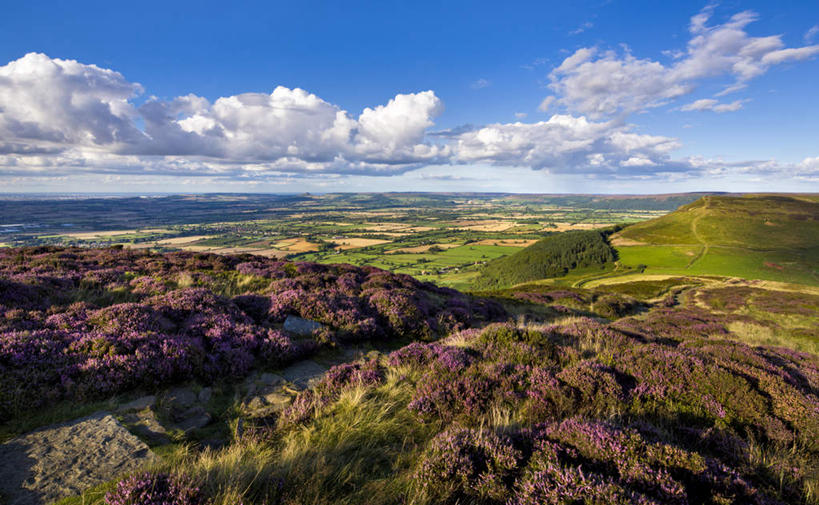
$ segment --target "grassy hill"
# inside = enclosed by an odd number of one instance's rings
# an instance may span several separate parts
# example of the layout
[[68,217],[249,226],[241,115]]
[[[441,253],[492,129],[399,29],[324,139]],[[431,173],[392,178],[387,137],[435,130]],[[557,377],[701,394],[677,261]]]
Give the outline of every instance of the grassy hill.
[[488,290],[499,289],[521,283],[547,278],[564,276],[572,270],[586,268],[603,268],[615,260],[615,253],[606,240],[606,232],[590,230],[566,232],[549,236],[514,254],[496,259],[486,265],[473,285],[477,289]]
[[819,284],[819,196],[746,195],[742,196],[706,196],[665,216],[627,227],[612,237],[612,244],[617,249],[621,265],[628,268],[646,264],[645,273],[654,274],[719,275],[810,284]]

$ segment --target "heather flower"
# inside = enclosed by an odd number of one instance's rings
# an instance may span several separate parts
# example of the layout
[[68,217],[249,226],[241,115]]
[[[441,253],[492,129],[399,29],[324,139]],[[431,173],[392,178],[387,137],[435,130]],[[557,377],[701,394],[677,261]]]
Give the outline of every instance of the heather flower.
[[114,490],[106,494],[104,500],[107,505],[204,505],[208,503],[203,494],[185,477],[177,475],[144,473],[140,475],[134,475],[119,482]]
[[421,459],[416,475],[423,493],[440,502],[453,503],[477,499],[501,501],[508,495],[508,488],[512,482],[514,473],[522,456],[519,450],[515,449],[510,440],[487,430],[476,430],[455,427],[441,433],[430,442]]

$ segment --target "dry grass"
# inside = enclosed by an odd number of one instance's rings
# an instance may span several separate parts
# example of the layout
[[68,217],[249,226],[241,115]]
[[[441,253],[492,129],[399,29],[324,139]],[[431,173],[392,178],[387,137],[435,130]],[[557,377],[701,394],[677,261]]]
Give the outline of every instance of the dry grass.
[[560,232],[572,230],[588,230],[609,227],[615,223],[578,223],[558,222],[553,223],[557,227],[547,228],[543,229],[546,231],[558,231]]
[[318,244],[310,242],[303,238],[293,238],[280,241],[274,244],[275,249],[298,253],[318,250]]
[[457,221],[453,222],[453,226],[458,228],[478,231],[495,232],[505,231],[516,226],[516,223],[512,221],[498,221],[494,220],[474,221],[466,220],[468,221]]
[[188,244],[196,242],[200,240],[212,238],[214,235],[193,235],[195,236],[178,237],[160,240],[156,241],[156,245],[171,245],[176,246],[184,244]]

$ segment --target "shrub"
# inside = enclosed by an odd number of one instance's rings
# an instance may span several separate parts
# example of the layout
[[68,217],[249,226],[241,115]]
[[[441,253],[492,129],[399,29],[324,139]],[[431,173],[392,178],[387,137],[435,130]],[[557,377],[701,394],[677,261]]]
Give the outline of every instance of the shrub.
[[145,473],[138,475],[134,475],[119,482],[114,490],[105,495],[104,502],[108,505],[204,505],[208,502],[200,492],[198,488],[193,486],[184,476],[172,475],[161,473]]

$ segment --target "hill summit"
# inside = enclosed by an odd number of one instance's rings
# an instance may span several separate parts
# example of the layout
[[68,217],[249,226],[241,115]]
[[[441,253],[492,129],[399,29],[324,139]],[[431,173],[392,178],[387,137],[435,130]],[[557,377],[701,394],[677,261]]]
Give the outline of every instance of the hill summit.
[[699,275],[717,275],[815,284],[819,282],[819,200],[814,196],[792,195],[746,195],[742,196],[706,196],[667,215],[630,226],[612,236],[612,244],[617,250],[623,266],[647,265],[646,272]]

